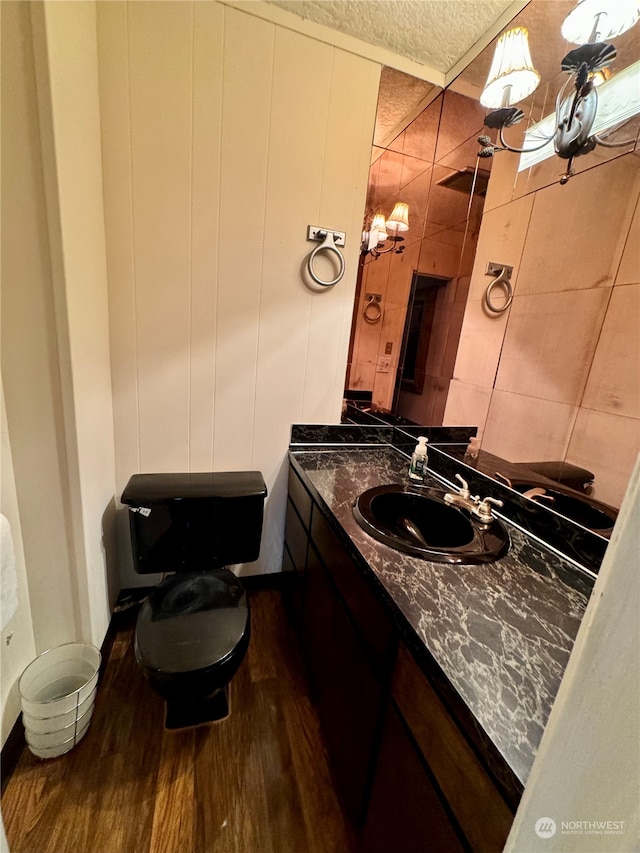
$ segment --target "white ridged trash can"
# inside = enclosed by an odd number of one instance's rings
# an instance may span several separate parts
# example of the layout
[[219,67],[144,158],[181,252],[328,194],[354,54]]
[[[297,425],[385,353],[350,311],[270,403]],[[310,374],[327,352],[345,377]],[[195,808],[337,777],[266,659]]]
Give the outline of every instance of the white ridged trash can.
[[34,755],[41,758],[53,758],[70,751],[85,735],[93,713],[101,658],[100,652],[94,645],[81,643],[67,643],[49,650],[40,655],[26,667],[19,682],[23,722],[27,744]]

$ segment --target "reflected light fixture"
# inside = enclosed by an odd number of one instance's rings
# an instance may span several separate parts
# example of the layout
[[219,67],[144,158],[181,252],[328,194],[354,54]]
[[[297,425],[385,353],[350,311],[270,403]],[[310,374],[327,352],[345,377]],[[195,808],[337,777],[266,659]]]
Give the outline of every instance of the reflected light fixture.
[[564,21],[561,27],[562,36],[566,41],[579,45],[603,41],[610,38],[615,38],[630,29],[638,20],[640,16],[639,4],[629,0],[578,0],[576,7],[571,11]]
[[[400,236],[400,232],[405,232],[409,230],[408,216],[409,212],[408,205],[402,202],[397,202],[389,218],[385,220],[383,213],[375,213],[369,231],[363,231],[361,254],[370,254],[376,259],[382,255],[391,252],[399,254],[404,251],[405,245],[397,245],[404,241],[404,237]],[[390,246],[384,247],[386,239],[392,242]]]
[[387,239],[388,235],[386,228],[386,222],[383,213],[377,213],[374,217],[372,221],[371,227],[371,231],[375,231],[378,235],[378,239],[382,241]]
[[498,40],[488,78],[480,99],[481,104],[487,109],[496,109],[509,106],[528,97],[540,84],[540,77],[532,63],[528,41],[528,29],[519,26],[502,34]]
[[640,19],[640,0],[580,0],[562,24],[561,33],[566,40],[579,45],[568,52],[561,63],[561,70],[570,75],[557,97],[555,114],[529,130],[524,140],[532,146],[520,148],[509,144],[504,137],[504,130],[522,121],[524,113],[516,104],[534,91],[540,80],[531,60],[526,29],[521,27],[505,32],[498,40],[486,85],[480,98],[481,104],[492,111],[485,118],[485,126],[498,132],[499,145],[485,134],[477,138],[481,148],[478,157],[491,157],[499,150],[508,150],[525,156],[552,144],[555,154],[568,161],[566,172],[560,177],[560,183],[565,184],[573,174],[572,165],[574,157],[592,152],[597,145],[608,147],[623,147],[634,143],[635,139],[613,142],[607,141],[607,135],[629,118],[628,111],[617,120],[608,121],[604,130],[595,128],[599,98],[597,87],[610,76],[609,67],[616,57],[616,48],[603,40],[622,34]]

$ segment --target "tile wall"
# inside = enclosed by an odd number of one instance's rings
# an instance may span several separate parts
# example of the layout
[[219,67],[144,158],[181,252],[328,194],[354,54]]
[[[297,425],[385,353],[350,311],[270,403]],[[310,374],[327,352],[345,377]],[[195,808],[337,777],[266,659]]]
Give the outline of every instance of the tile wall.
[[[494,164],[464,318],[460,346],[447,401],[444,424],[478,423],[485,449],[513,461],[565,459],[596,473],[595,498],[619,506],[640,445],[640,276],[639,223],[640,158],[637,152],[624,154],[579,173],[563,187],[556,182],[524,195],[514,192],[513,156],[508,155]],[[489,260],[513,265],[514,301],[504,314],[490,315],[483,306],[484,291],[490,281],[484,273]]]
[[[454,363],[484,200],[475,196],[469,217],[469,193],[443,187],[441,181],[475,165],[477,145],[475,140],[482,126],[483,112],[476,102],[450,91],[438,96],[386,149],[374,148],[374,161],[370,171],[366,216],[367,223],[377,211],[389,216],[397,200],[409,204],[409,230],[405,235],[405,251],[400,255],[389,253],[377,259],[367,256],[362,267],[348,375],[348,388],[354,390],[372,390],[374,406],[391,409],[413,271],[449,280],[439,291],[422,395],[401,393],[398,408],[405,417],[427,423],[441,422]],[[379,322],[369,323],[362,317],[370,293],[380,294],[383,314]],[[388,359],[388,366],[378,361]]]

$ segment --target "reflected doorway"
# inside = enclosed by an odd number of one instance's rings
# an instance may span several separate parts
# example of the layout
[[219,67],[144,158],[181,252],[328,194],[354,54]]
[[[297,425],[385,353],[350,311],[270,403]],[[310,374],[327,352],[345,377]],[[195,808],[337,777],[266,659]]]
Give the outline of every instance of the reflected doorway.
[[416,271],[413,275],[409,305],[406,318],[394,399],[394,409],[397,404],[400,390],[407,391],[417,394],[423,394],[427,357],[436,310],[437,296],[437,288],[446,286],[450,280],[421,274]]
[[453,375],[469,284],[469,278],[447,278],[429,275],[415,271],[413,275],[410,299],[406,317],[402,348],[394,398],[394,411],[398,416],[417,423],[442,424],[450,382]]

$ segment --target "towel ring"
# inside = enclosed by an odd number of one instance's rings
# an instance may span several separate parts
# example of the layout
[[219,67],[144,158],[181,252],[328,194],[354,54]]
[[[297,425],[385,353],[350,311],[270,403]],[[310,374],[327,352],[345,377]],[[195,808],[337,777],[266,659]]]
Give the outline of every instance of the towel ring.
[[[344,258],[342,254],[335,244],[333,232],[326,231],[322,235],[324,238],[322,243],[313,250],[310,254],[307,261],[307,268],[310,276],[316,284],[326,287],[331,287],[338,283],[344,275],[346,266]],[[339,262],[339,270],[337,275],[333,280],[325,281],[319,278],[313,269],[313,263],[317,254],[324,250],[335,253]]]
[[[504,269],[498,274],[497,278],[488,285],[484,298],[487,309],[493,313],[500,314],[507,310],[513,299],[513,291],[511,282]],[[491,299],[492,289],[497,285],[501,285],[504,289],[506,297],[506,302],[501,306],[496,306]]]
[[[380,320],[382,316],[382,310],[380,302],[374,297],[370,297],[367,303],[363,310],[363,316],[366,322],[373,324]],[[375,309],[373,313],[368,313],[371,306]]]

